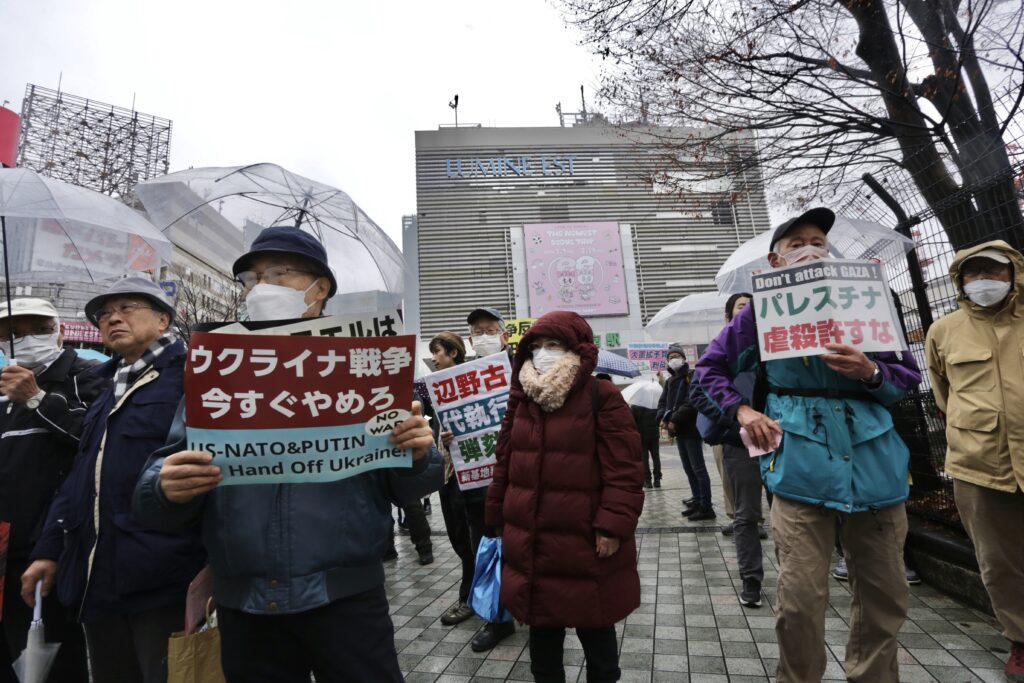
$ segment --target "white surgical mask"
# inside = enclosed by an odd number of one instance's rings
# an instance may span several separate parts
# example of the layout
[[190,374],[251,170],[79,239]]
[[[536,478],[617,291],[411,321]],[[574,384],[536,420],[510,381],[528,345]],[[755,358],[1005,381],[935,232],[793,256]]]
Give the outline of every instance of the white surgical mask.
[[792,250],[782,257],[786,265],[791,266],[801,262],[813,260],[826,259],[829,257],[828,249],[813,245],[806,245]]
[[501,334],[491,335],[475,335],[470,338],[474,349],[478,356],[481,357],[492,355],[502,350]]
[[535,369],[541,374],[545,374],[567,355],[565,350],[551,350],[540,348],[533,352],[532,358]]
[[1011,283],[994,280],[983,279],[971,282],[964,285],[964,292],[971,301],[976,304],[985,307],[991,307],[1003,301],[1009,293],[1011,288]]
[[305,294],[316,285],[315,281],[305,290],[297,290],[290,287],[261,283],[256,284],[246,296],[245,302],[249,320],[254,321],[282,320],[302,317],[313,304],[305,304]]
[[61,350],[58,344],[59,331],[49,335],[27,335],[14,338],[14,358],[20,366],[32,368],[49,363],[60,354]]
[[673,358],[667,362],[669,368],[673,370],[679,370],[684,364],[683,360],[679,358]]

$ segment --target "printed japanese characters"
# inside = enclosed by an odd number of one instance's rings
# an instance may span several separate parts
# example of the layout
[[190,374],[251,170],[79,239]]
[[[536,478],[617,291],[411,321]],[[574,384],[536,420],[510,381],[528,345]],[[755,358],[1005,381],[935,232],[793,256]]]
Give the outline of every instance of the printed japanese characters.
[[430,398],[443,430],[452,432],[454,436],[450,449],[459,487],[464,490],[488,486],[492,478],[498,433],[506,410],[510,387],[511,365],[506,354],[498,353],[431,374],[424,378]]
[[408,467],[411,463],[410,452],[393,448],[388,441],[392,428],[409,416],[407,409],[412,400],[414,336],[360,338],[244,335],[197,333],[192,338],[186,371],[186,418],[189,449],[213,452],[213,464],[220,466],[225,476],[221,485],[333,481],[382,467]]
[[668,342],[642,342],[640,343],[630,343],[627,348],[627,358],[635,363],[642,371],[663,372],[667,370]]
[[826,354],[826,344],[846,344],[865,352],[900,351],[906,347],[883,266],[874,262],[849,260],[830,260],[799,264],[753,276],[753,304],[762,360],[769,360]]

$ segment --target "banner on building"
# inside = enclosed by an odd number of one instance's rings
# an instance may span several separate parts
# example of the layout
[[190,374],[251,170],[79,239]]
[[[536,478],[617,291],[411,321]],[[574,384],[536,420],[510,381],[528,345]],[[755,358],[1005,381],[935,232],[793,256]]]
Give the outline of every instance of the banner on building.
[[491,483],[496,457],[497,438],[508,403],[511,373],[511,365],[507,354],[502,352],[427,375],[424,380],[442,431],[451,431],[454,437],[449,447],[459,487],[464,490],[486,487]]
[[591,317],[629,314],[624,269],[624,263],[618,224],[614,222],[524,224],[524,235],[529,293],[530,315],[536,318],[554,310],[565,310]]
[[76,321],[62,321],[61,325],[64,335],[64,340],[70,342],[82,342],[99,344],[103,343],[102,337],[98,328],[88,322]]
[[661,372],[667,370],[667,356],[669,343],[664,342],[642,342],[627,344],[627,358],[638,366],[642,372]]
[[753,303],[762,360],[770,360],[827,354],[826,344],[845,344],[866,352],[902,351],[906,346],[883,266],[869,261],[832,259],[801,264],[752,276]]
[[185,377],[187,438],[190,449],[211,452],[224,475],[221,485],[323,482],[346,478],[374,469],[411,465],[411,452],[394,448],[388,441],[394,427],[408,417],[412,400],[415,336],[360,338],[238,335],[195,332],[191,338]]

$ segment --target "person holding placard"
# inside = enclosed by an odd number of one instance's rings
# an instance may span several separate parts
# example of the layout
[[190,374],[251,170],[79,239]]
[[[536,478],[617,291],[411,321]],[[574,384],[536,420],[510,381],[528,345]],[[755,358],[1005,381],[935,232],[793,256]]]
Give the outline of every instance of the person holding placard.
[[[760,460],[762,478],[774,497],[771,516],[779,567],[776,631],[779,645],[778,682],[820,681],[826,666],[824,634],[830,563],[839,515],[854,601],[844,667],[848,680],[863,683],[898,683],[897,634],[906,617],[909,598],[902,557],[907,522],[904,504],[908,494],[908,449],[895,430],[886,405],[897,402],[922,378],[910,350],[861,352],[853,328],[840,329],[833,320],[823,321],[821,341],[804,336],[803,324],[761,330],[756,317],[772,309],[777,298],[767,296],[759,307],[757,282],[797,282],[830,277],[827,235],[836,218],[831,210],[817,207],[776,227],[767,260],[776,271],[754,277],[754,304],[743,309],[710,345],[696,366],[698,381],[724,411],[740,422],[753,452],[767,452]],[[886,333],[890,349],[897,339],[881,321],[881,312],[894,318],[886,305],[887,288],[880,287],[878,266],[866,263],[841,270],[871,283],[856,291],[871,292],[873,329]],[[753,371],[758,375],[753,404],[733,385],[736,374]],[[762,357],[785,345],[789,352],[784,358],[764,361]],[[827,281],[808,284],[830,297]]]
[[926,339],[927,364],[937,405],[946,415],[947,452],[944,471],[952,477],[956,502],[963,523],[974,545],[981,574],[996,617],[1012,647],[1005,669],[1008,681],[1024,681],[1024,546],[1018,538],[1024,523],[1024,447],[1020,435],[1024,425],[1019,407],[1024,401],[1024,364],[1021,343],[1024,333],[1024,257],[1004,241],[990,241],[957,253],[949,272],[958,293],[959,309],[932,325]]
[[[204,544],[209,552],[222,645],[221,661],[228,683],[267,681],[309,683],[311,672],[319,681],[402,682],[385,590],[382,557],[389,542],[391,506],[411,503],[440,488],[443,468],[418,402],[412,404],[412,415],[394,428],[390,441],[394,451],[411,451],[412,467],[371,469],[345,478],[301,483],[246,484],[218,487],[224,476],[208,451],[186,450],[185,427],[179,414],[171,431],[179,438],[155,453],[135,490],[134,511],[139,522],[169,532],[202,524]],[[323,247],[315,237],[292,227],[272,227],[260,233],[249,252],[235,262],[233,270],[243,288],[250,321],[317,317],[338,288]],[[324,382],[352,369],[353,362],[349,367],[320,375]],[[313,390],[319,377],[315,371],[300,381]],[[345,457],[345,447],[341,447],[331,457]]]

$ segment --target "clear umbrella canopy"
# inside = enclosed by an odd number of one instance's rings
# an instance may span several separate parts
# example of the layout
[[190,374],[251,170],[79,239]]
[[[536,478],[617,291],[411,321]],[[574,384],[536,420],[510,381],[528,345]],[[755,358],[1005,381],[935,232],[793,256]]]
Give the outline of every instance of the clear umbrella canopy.
[[0,214],[4,222],[9,273],[2,273],[11,280],[28,281],[94,282],[145,272],[154,273],[171,260],[172,247],[169,239],[137,212],[113,198],[90,190],[45,177],[30,169],[0,169]]
[[650,409],[656,409],[660,400],[663,390],[662,386],[655,380],[644,380],[633,383],[622,391],[622,395],[628,405],[642,407]]
[[715,292],[688,295],[664,307],[650,320],[645,329],[654,340],[684,344],[707,344],[715,337],[725,324],[724,311],[728,296]]
[[[834,225],[828,234],[829,251],[833,257],[849,259],[876,259],[885,264],[896,264],[915,246],[913,240],[877,223],[837,216]],[[771,269],[767,259],[773,230],[769,230],[740,245],[721,267],[715,279],[719,292],[726,295],[751,291],[751,276]]]
[[136,191],[154,223],[186,248],[205,255],[214,266],[229,272],[232,264],[263,228],[279,225],[293,225],[316,236],[324,245],[338,280],[340,293],[376,290],[398,293],[402,291],[404,260],[394,242],[341,190],[290,172],[274,164],[263,163],[246,166],[195,168],[140,183]]

